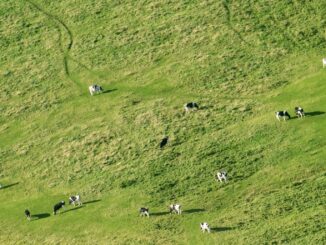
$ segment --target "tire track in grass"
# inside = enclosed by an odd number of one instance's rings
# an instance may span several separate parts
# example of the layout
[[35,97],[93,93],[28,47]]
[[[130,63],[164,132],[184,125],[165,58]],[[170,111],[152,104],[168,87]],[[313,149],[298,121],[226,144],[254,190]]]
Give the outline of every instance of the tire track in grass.
[[[59,18],[51,13],[48,12],[42,8],[37,4],[34,2],[30,0],[25,0],[30,4],[36,9],[46,16],[56,24],[56,29],[58,30],[59,36],[59,45],[60,51],[63,55],[63,64],[65,73],[68,78],[77,85],[81,92],[84,90],[82,84],[75,78],[71,75],[71,72],[69,66],[69,60],[71,60],[80,66],[93,74],[95,74],[92,70],[85,65],[70,56],[69,53],[73,47],[74,41],[73,33],[72,32],[66,24]],[[68,42],[65,46],[63,43],[64,43],[61,30],[60,27],[62,27],[67,34],[68,38]]]

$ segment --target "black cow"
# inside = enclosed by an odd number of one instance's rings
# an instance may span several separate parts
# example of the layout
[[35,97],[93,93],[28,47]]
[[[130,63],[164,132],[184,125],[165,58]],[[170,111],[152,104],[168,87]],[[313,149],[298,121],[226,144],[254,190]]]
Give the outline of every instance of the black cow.
[[303,108],[299,107],[295,107],[295,113],[299,118],[303,118],[305,116]]
[[188,102],[190,103],[186,103],[184,106],[184,110],[187,112],[189,112],[191,110],[198,109],[199,107],[197,103],[193,102]]
[[27,208],[24,212],[27,219],[30,220],[31,220],[31,214],[29,210]]
[[282,117],[285,122],[286,119],[290,119],[291,118],[288,112],[286,111],[278,111],[276,112],[275,113],[276,117],[280,122],[280,120]]
[[160,148],[162,148],[167,144],[169,137],[167,136],[165,137],[164,137],[160,143]]
[[62,208],[64,208],[65,202],[63,201],[60,202],[54,205],[54,209],[53,207],[54,212],[53,212],[55,216],[57,212],[58,211]]

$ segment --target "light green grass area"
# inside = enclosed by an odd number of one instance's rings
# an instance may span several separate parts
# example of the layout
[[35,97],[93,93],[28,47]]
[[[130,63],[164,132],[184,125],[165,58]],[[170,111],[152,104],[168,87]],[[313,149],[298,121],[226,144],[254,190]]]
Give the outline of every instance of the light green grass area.
[[[326,2],[321,0],[223,1],[205,0],[133,1],[77,0],[71,1],[55,0],[0,1],[0,185],[0,244],[260,244],[326,244],[326,164],[326,69],[322,68],[322,58],[326,56]],[[59,215],[52,215],[53,204],[78,193],[83,197],[83,207],[68,207]],[[277,122],[274,112],[287,109],[294,119],[284,122]],[[200,110],[185,115],[182,105],[191,101],[199,102]],[[229,173],[228,183],[217,183],[213,175],[222,168]],[[181,216],[167,214],[170,203],[180,203],[184,209]],[[89,96],[88,86],[95,83],[103,86],[105,93]],[[303,120],[294,117],[294,106],[303,106],[307,115]],[[199,222],[208,222],[213,230],[211,234],[201,234]],[[138,210],[142,206],[150,208],[150,219],[139,217]],[[159,142],[166,134],[171,138],[164,149],[159,149]],[[23,217],[27,207],[34,217],[30,223]]]

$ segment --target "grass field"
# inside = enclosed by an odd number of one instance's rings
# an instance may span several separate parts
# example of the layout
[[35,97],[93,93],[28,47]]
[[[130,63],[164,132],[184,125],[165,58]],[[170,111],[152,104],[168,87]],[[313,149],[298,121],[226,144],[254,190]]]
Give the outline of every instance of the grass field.
[[[178,0],[134,1],[76,0],[72,1],[28,0],[16,1],[0,1],[0,185],[0,244],[249,244],[326,244],[326,149],[326,69],[322,68],[322,58],[326,56],[326,2],[322,0],[272,0],[250,1]],[[57,216],[52,215],[53,205],[61,200],[67,201],[69,195],[78,193],[83,197],[83,207],[69,207]],[[294,118],[285,122],[277,122],[274,111],[287,110],[294,116],[294,106],[302,106],[308,115],[303,119]],[[178,202],[184,207],[182,216],[169,215],[167,205]],[[214,180],[216,170],[228,170],[229,181],[223,185]],[[182,106],[189,101],[197,101],[201,108],[196,112],[185,114]],[[104,93],[90,97],[87,86],[95,83],[104,87]],[[143,206],[150,207],[150,219],[138,217],[138,209]],[[208,222],[212,229],[212,234],[201,234],[199,222]],[[171,139],[162,151],[158,146],[161,139],[167,134]],[[27,207],[34,216],[30,223],[24,218],[24,211]]]

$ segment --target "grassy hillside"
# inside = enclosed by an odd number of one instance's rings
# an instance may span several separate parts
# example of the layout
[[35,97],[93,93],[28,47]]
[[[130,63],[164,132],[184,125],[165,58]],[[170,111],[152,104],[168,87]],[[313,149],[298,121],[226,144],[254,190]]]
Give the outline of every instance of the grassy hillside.
[[[326,55],[326,2],[321,0],[255,1],[208,0],[130,1],[79,0],[71,1],[30,0],[20,1],[0,1],[0,183],[4,186],[0,191],[0,244],[325,244],[326,137],[326,69],[322,69],[321,59]],[[85,204],[80,208],[68,207],[64,213],[53,217],[52,208],[55,203],[75,193],[81,194]],[[278,122],[273,113],[278,110],[287,110],[294,116],[293,108],[299,105],[305,109],[307,115],[303,120],[294,118],[286,122]],[[184,211],[182,216],[167,215],[167,205],[176,202],[181,203]],[[202,108],[196,112],[187,114],[183,113],[183,103],[196,100]],[[219,184],[214,179],[214,174],[221,169],[227,170],[230,177],[228,184]],[[103,85],[105,93],[91,97],[88,92],[88,86],[94,83]],[[149,206],[151,214],[149,219],[137,217],[140,206]],[[212,228],[212,234],[201,234],[198,223],[207,221]],[[168,144],[162,151],[157,145],[166,134],[171,138]],[[30,209],[35,218],[30,222],[24,219],[24,208]]]

